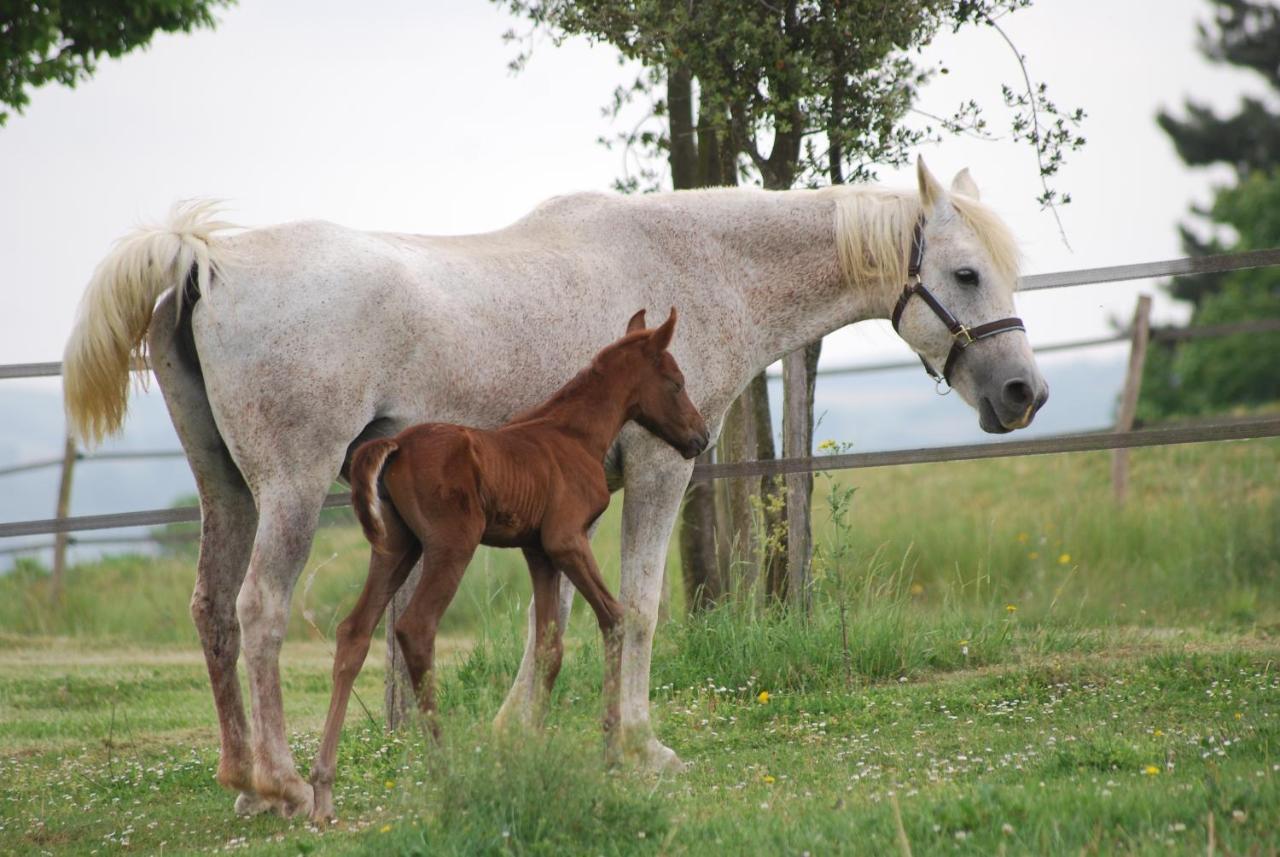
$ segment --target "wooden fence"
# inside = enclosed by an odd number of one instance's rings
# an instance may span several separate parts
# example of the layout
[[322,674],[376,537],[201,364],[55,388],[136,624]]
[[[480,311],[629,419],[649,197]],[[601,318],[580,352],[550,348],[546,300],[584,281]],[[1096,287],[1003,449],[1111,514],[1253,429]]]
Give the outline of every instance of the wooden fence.
[[[1130,330],[1110,336],[1053,344],[1036,349],[1039,354],[1131,341],[1130,357],[1116,431],[921,449],[792,458],[724,464],[699,464],[693,472],[693,480],[792,474],[865,467],[1111,449],[1117,453],[1113,470],[1117,498],[1123,500],[1127,471],[1126,449],[1143,446],[1280,436],[1280,419],[1260,418],[1133,430],[1133,420],[1147,344],[1185,341],[1198,338],[1279,332],[1280,319],[1264,319],[1191,328],[1150,328],[1150,298],[1141,297]],[[58,537],[54,543],[2,549],[0,554],[55,547],[55,569],[60,572],[67,545],[155,540],[154,536],[82,539],[67,537],[74,532],[199,521],[199,510],[196,506],[72,517],[68,514],[73,470],[76,462],[183,457],[181,450],[129,451],[82,454],[68,439],[63,456],[0,468],[0,476],[61,466],[58,506],[54,518],[0,523],[0,538],[49,534]],[[1221,272],[1280,265],[1279,248],[1242,253],[1188,258],[1028,276],[1020,283],[1021,292],[1173,275]],[[60,362],[0,365],[0,379],[60,376]],[[817,375],[827,377],[918,367],[914,360],[821,369]],[[348,494],[331,494],[324,503],[325,509],[349,504]],[[145,364],[135,363],[134,371],[148,371]]]

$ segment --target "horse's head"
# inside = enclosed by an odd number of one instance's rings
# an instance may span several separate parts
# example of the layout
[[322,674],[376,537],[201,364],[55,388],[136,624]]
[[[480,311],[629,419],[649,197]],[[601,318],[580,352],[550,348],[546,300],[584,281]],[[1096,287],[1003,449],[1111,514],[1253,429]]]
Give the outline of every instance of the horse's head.
[[917,169],[923,221],[913,242],[910,278],[894,311],[894,325],[901,337],[919,354],[931,376],[942,378],[978,411],[981,429],[999,434],[1027,426],[1048,397],[1048,385],[1038,369],[1020,320],[1013,317],[1018,255],[1013,238],[1001,221],[978,201],[979,191],[966,169],[957,174],[948,192],[920,160]]
[[638,311],[628,322],[625,336],[613,351],[617,361],[610,366],[632,389],[627,416],[670,445],[688,459],[694,458],[709,445],[709,433],[703,418],[686,393],[683,375],[675,359],[667,350],[675,329],[677,315],[673,306],[668,319],[656,329],[645,329],[645,310]]

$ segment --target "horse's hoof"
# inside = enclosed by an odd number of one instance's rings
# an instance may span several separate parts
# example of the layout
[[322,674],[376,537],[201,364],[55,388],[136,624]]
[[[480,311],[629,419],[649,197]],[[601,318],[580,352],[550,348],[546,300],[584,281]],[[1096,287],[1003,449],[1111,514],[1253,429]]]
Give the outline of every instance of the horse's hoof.
[[672,749],[664,745],[655,738],[649,738],[641,747],[637,755],[636,761],[639,767],[649,772],[661,774],[679,774],[687,770],[687,766]]
[[237,796],[234,807],[236,815],[247,818],[269,812],[275,809],[275,802],[251,792],[243,791]]
[[308,819],[317,826],[323,828],[335,819],[331,788],[323,786],[314,786],[314,804]]
[[284,818],[304,817],[308,818],[312,816],[315,806],[314,790],[312,784],[300,781],[282,801],[281,814]]

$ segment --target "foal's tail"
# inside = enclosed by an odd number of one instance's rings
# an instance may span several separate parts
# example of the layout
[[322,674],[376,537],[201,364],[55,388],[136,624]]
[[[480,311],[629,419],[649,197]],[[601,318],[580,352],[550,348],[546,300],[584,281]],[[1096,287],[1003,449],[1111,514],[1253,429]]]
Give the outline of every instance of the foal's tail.
[[349,479],[352,490],[352,502],[354,511],[368,540],[376,551],[386,552],[386,531],[382,515],[381,503],[377,489],[378,480],[387,460],[399,447],[395,440],[388,438],[377,438],[362,444],[354,453],[349,471]]
[[214,243],[213,234],[233,225],[216,220],[216,205],[208,200],[175,204],[165,226],[139,227],[123,238],[96,268],[80,304],[74,328],[65,349],[63,371],[65,404],[71,432],[90,443],[119,430],[126,411],[130,368],[133,357],[145,357],[145,338],[157,299],[169,288],[176,288],[179,312],[188,277],[199,295],[206,293],[226,251]]

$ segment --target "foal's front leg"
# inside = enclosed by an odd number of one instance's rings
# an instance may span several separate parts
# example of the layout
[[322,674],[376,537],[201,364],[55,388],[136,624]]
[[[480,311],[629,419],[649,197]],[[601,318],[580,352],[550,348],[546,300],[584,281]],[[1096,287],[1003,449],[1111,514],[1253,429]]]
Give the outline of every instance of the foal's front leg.
[[623,610],[621,605],[608,590],[599,572],[586,533],[554,540],[548,547],[553,560],[578,589],[595,613],[603,637],[604,659],[604,726],[606,741],[606,756],[611,763],[619,760],[618,728],[620,721],[620,693],[622,642],[621,638]]
[[366,659],[372,635],[388,603],[404,582],[421,553],[421,545],[403,529],[404,536],[392,553],[372,551],[366,584],[354,608],[338,627],[336,652],[333,669],[333,689],[322,740],[309,780],[314,788],[314,804],[310,820],[320,825],[333,818],[332,788],[335,777],[337,748],[352,687]]
[[559,627],[561,574],[544,551],[538,548],[525,548],[524,555],[530,571],[533,593],[532,613],[534,620],[531,632],[534,651],[535,671],[529,714],[533,726],[540,726],[544,720],[548,701],[562,664],[563,656],[563,627]]

